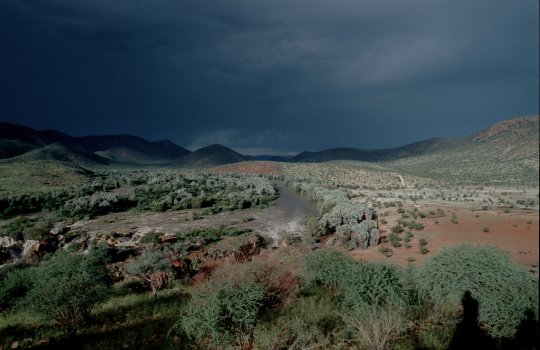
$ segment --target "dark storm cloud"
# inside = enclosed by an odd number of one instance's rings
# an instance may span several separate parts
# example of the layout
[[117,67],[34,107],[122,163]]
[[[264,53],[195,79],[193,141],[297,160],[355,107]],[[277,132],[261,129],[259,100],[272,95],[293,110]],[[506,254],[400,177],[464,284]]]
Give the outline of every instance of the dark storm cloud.
[[133,133],[152,139],[169,138],[185,146],[195,148],[208,143],[218,142],[250,152],[276,152],[344,146],[371,148],[394,146],[434,136],[461,136],[513,115],[538,113],[538,2],[533,0],[511,1],[441,1],[437,0],[383,1],[303,1],[285,0],[263,1],[129,1],[5,0],[0,6],[0,36],[2,51],[0,58],[0,119],[23,123],[38,128],[57,128],[76,134],[105,133]]

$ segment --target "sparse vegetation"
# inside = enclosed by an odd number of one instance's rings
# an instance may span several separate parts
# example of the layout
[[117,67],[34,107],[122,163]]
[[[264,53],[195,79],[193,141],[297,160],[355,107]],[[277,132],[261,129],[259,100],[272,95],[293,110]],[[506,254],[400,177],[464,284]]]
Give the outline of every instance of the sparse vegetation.
[[[535,233],[537,190],[471,185],[402,173],[406,186],[383,164],[341,161],[322,164],[282,164],[272,167],[272,176],[226,173],[265,166],[266,162],[249,162],[206,171],[136,169],[100,170],[81,174],[76,182],[53,188],[35,187],[29,192],[2,189],[0,203],[1,216],[0,277],[0,347],[9,349],[16,340],[23,349],[44,340],[52,348],[74,343],[83,348],[216,348],[300,349],[307,348],[448,348],[463,312],[460,302],[466,289],[478,300],[481,326],[503,348],[517,344],[526,311],[537,306],[538,292],[534,292],[536,268],[525,272],[508,259],[481,247],[439,251],[442,238],[465,237],[463,229],[490,242],[503,229]],[[298,195],[314,203],[315,212],[278,222],[267,214],[271,209],[284,181]],[[96,299],[89,298],[66,282],[65,304],[44,303],[36,308],[36,285],[45,293],[53,293],[42,281],[59,279],[53,270],[74,275]],[[78,270],[90,269],[89,256],[99,257],[99,272],[84,275]],[[59,310],[69,309],[69,323],[47,310]],[[531,259],[533,249],[519,252],[519,259]],[[95,245],[108,244],[101,255],[94,255]],[[51,268],[73,258],[72,267]],[[516,215],[516,221],[505,226],[499,223]],[[72,307],[71,297],[75,296],[83,306]],[[501,214],[506,209],[512,210],[512,216]]]

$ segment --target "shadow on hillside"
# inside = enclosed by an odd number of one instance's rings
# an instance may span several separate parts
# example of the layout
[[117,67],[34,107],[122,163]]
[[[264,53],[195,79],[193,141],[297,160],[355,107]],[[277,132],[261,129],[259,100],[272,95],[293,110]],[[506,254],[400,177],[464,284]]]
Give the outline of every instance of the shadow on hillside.
[[167,335],[168,331],[176,319],[149,319],[133,324],[114,327],[97,332],[77,335],[70,338],[50,339],[45,343],[38,346],[32,347],[33,349],[50,350],[69,350],[78,349],[82,350],[99,349],[141,349],[145,350],[164,349],[186,349],[190,348],[190,344],[188,340],[180,335]]
[[158,311],[169,307],[176,308],[180,300],[179,294],[162,295],[158,294],[158,299],[156,304],[150,296],[128,305],[117,306],[109,310],[102,310],[96,315],[92,315],[91,321],[79,329],[78,333],[69,337],[62,336],[56,337],[50,337],[35,344],[30,348],[46,350],[101,349],[107,350],[112,349],[186,349],[191,344],[184,336],[174,331],[169,335],[169,331],[178,319],[178,315]]
[[479,327],[478,320],[478,311],[479,305],[478,301],[474,299],[470,291],[466,291],[462,298],[463,314],[461,322],[457,325],[449,346],[449,350],[482,349],[538,349],[538,341],[539,325],[533,310],[527,310],[522,321],[518,327],[514,338],[495,339],[489,336],[487,332]]

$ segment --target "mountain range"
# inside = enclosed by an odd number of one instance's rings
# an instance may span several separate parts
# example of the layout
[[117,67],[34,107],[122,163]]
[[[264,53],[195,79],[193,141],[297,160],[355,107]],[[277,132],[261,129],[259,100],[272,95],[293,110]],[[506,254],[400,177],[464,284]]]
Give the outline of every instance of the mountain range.
[[37,131],[31,128],[9,123],[0,123],[0,157],[7,158],[20,155],[32,149],[48,146],[52,144],[60,144],[74,152],[78,152],[86,156],[90,153],[97,155],[101,159],[93,158],[100,163],[109,163],[110,161],[122,163],[157,163],[171,161],[191,153],[190,151],[175,144],[168,140],[151,142],[139,137],[130,135],[114,135],[74,137],[56,130]]
[[383,163],[397,169],[437,176],[458,171],[463,172],[473,164],[477,167],[487,167],[500,166],[496,163],[514,164],[518,171],[538,173],[538,144],[539,116],[521,116],[500,122],[487,129],[462,138],[453,139],[441,138],[433,138],[395,148],[374,150],[365,150],[353,148],[335,148],[314,152],[304,151],[293,157],[265,156],[251,156],[243,155],[221,145],[211,145],[192,152],[168,140],[152,142],[136,136],[128,135],[110,135],[74,137],[56,130],[37,131],[28,127],[7,123],[0,123],[0,162],[13,162],[39,160],[55,160],[66,163],[71,163],[83,168],[123,164],[156,164],[188,168],[208,167],[252,160],[262,160],[305,163],[341,160],[348,160]]

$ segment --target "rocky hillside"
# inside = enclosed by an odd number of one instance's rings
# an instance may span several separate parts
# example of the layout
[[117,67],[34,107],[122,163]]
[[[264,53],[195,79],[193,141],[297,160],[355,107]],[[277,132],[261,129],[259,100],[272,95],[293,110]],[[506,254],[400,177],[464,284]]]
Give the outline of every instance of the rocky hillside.
[[485,130],[465,138],[451,147],[430,154],[400,159],[386,164],[391,167],[406,173],[437,178],[458,180],[467,183],[500,183],[532,185],[538,185],[539,165],[539,116],[525,116],[502,121]]

